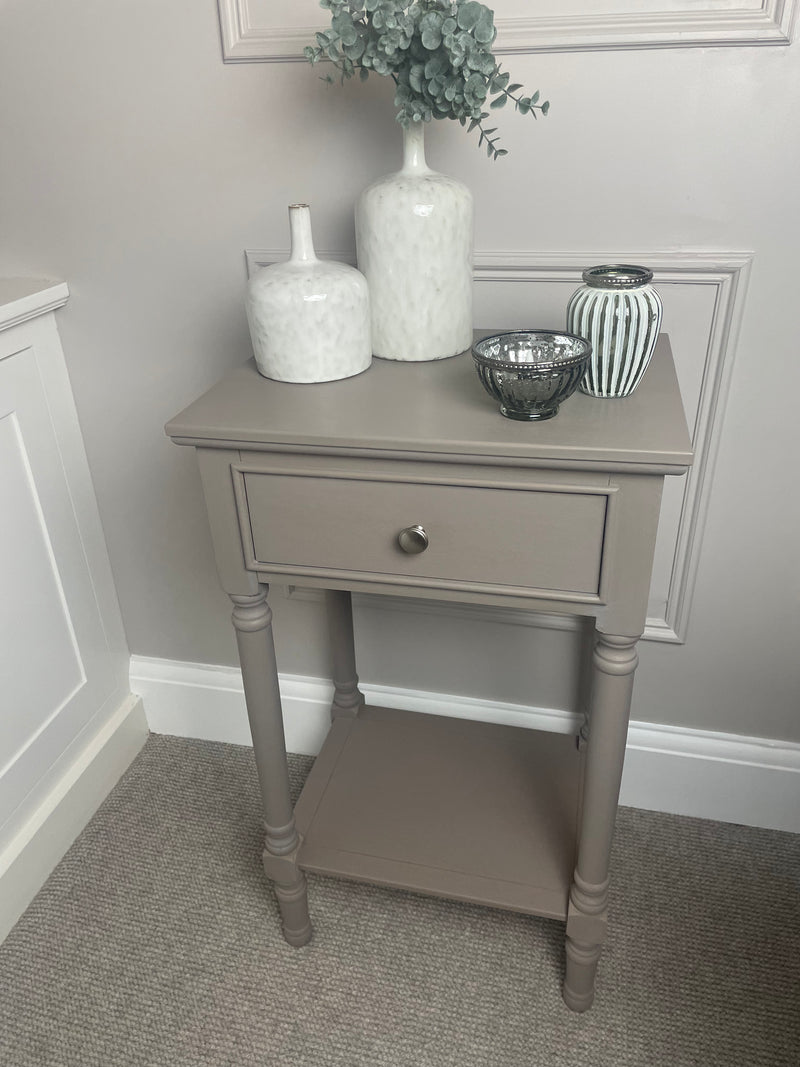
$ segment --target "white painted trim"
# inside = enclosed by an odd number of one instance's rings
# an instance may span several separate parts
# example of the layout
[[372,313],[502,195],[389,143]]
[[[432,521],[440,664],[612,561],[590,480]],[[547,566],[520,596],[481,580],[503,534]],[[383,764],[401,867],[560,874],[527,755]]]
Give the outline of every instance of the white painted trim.
[[[683,501],[670,572],[668,596],[663,616],[648,618],[643,639],[678,644],[685,640],[698,566],[722,419],[729,386],[753,255],[750,251],[700,250],[637,250],[603,249],[564,252],[498,251],[475,252],[474,275],[476,282],[580,283],[582,271],[588,264],[606,262],[646,263],[654,272],[654,280],[659,287],[681,284],[708,286],[715,290],[714,310],[705,347],[705,359],[695,422],[691,429],[695,460],[683,481]],[[287,258],[288,251],[271,249],[250,249],[245,251],[248,277],[262,267]],[[352,253],[318,251],[320,258],[355,263]]]
[[142,701],[130,694],[124,701],[82,744],[76,756],[49,787],[36,806],[0,854],[0,943],[3,940],[100,805],[125,772],[144,744],[148,731]]
[[630,723],[621,796],[621,804],[645,809],[800,833],[800,744],[647,723]]
[[38,317],[62,307],[69,299],[69,291],[66,283],[48,279],[18,278],[0,279],[0,331],[14,327],[30,319]]
[[[631,722],[620,803],[636,807],[800,833],[800,744],[639,722]],[[131,687],[142,696],[150,728],[153,732],[242,744],[251,743],[239,669],[191,664],[133,656],[131,662]],[[363,683],[362,690],[370,704],[566,733],[578,729],[579,717],[559,709],[535,708]],[[316,755],[328,730],[332,685],[326,680],[283,675],[280,680],[288,751]]]
[[662,47],[784,45],[790,43],[796,5],[794,0],[763,0],[759,11],[745,8],[729,10],[714,7],[713,0],[706,0],[705,7],[695,11],[671,10],[668,0],[664,0],[664,10],[657,12],[617,12],[613,0],[609,0],[606,11],[593,15],[566,14],[555,17],[497,18],[498,38],[493,50],[497,53],[513,53],[598,50],[625,50]]
[[[131,660],[130,688],[142,697],[149,727],[152,732],[250,746],[251,740],[240,669],[232,667],[203,665],[134,656]],[[329,682],[289,675],[281,675],[281,687],[287,747],[290,751],[305,754],[317,754],[327,732],[334,686]]]
[[645,263],[653,270],[655,283],[661,288],[674,284],[709,286],[716,290],[712,320],[706,342],[706,352],[696,419],[691,431],[695,460],[684,480],[683,502],[673,558],[666,607],[663,617],[648,617],[644,639],[677,643],[685,640],[698,565],[721,424],[743,311],[753,253],[748,251],[668,250],[604,250],[569,252],[531,252],[497,251],[475,253],[475,281],[548,283],[569,281],[580,285],[581,273],[587,264],[605,262]]
[[[683,11],[670,6],[670,0],[664,0],[664,10],[655,12],[619,12],[613,0],[608,0],[605,11],[588,15],[567,11],[557,16],[525,16],[497,18],[498,37],[493,50],[498,54],[509,53],[596,50],[623,50],[662,47],[783,45],[791,42],[797,6],[796,0],[762,0],[760,8],[723,9],[708,0],[699,10]],[[313,43],[313,32],[301,27],[259,23],[251,18],[249,0],[218,0],[223,56],[226,62],[283,61],[301,61],[304,46]],[[298,3],[316,6],[318,0],[294,0]],[[520,11],[525,11],[527,0],[517,0]],[[320,18],[319,30],[326,29],[325,19]],[[507,3],[505,10],[513,9],[513,3]]]

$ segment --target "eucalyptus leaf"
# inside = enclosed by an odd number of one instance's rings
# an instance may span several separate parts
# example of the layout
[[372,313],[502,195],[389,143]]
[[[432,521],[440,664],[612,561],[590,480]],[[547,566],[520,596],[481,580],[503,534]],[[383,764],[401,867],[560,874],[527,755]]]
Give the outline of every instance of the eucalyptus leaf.
[[478,25],[481,19],[483,12],[487,10],[483,5],[473,0],[467,0],[467,2],[458,5],[457,19],[457,23],[460,28],[467,30],[471,30]]
[[343,45],[349,45],[354,43],[358,38],[357,31],[352,17],[349,12],[343,11],[333,17],[332,22],[332,27],[341,39]]
[[360,59],[364,52],[365,46],[363,39],[357,36],[355,40],[352,43],[345,45],[343,51],[348,60],[353,61]]

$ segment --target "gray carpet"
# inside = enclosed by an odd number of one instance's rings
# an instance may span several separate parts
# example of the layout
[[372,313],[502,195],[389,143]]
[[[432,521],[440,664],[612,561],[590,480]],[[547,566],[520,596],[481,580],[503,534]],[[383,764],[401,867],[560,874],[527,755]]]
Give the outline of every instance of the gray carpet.
[[[305,949],[291,949],[279,935],[275,904],[260,875],[257,789],[251,751],[238,747],[154,736],[47,883],[0,950],[0,1063],[5,1067],[184,1067],[272,1065],[283,1067],[638,1067],[799,1067],[800,1055],[800,836],[622,809],[614,853],[611,936],[601,961],[596,1006],[585,1015],[570,1014],[560,998],[564,930],[559,923],[319,878],[309,879],[315,938]],[[296,757],[293,767],[297,788],[311,761]]]

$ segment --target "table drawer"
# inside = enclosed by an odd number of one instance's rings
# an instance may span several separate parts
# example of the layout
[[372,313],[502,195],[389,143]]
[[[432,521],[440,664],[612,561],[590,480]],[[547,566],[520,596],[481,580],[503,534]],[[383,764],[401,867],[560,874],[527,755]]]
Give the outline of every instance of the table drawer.
[[[345,571],[361,580],[374,576],[405,581],[411,578],[439,581],[445,586],[460,583],[542,590],[598,598],[610,491],[603,487],[553,486],[516,488],[434,482],[422,483],[365,476],[241,472],[240,500],[242,533],[251,568],[279,574],[336,576]],[[411,526],[423,526],[429,543],[419,554],[407,554],[398,543],[399,532]]]

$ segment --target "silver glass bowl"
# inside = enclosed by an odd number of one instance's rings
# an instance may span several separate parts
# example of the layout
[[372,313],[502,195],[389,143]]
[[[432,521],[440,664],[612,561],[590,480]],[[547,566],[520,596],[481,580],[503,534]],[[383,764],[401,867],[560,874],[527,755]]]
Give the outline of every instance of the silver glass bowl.
[[473,346],[472,355],[478,376],[487,392],[499,401],[502,415],[516,420],[543,420],[555,416],[561,403],[575,392],[583,376],[592,351],[590,342],[583,338],[563,332],[525,330],[500,334],[482,339]]

